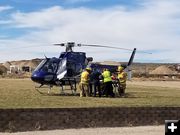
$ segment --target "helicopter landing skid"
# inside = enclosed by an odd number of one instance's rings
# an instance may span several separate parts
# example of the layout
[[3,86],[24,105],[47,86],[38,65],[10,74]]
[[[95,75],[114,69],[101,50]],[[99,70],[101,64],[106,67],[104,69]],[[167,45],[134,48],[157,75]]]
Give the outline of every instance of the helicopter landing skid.
[[69,77],[65,77],[67,78],[63,78],[62,80],[57,80],[56,83],[58,87],[59,85],[61,93],[65,94],[64,93],[64,87],[66,86],[70,86],[70,89],[73,95],[76,95],[77,83],[76,78]]
[[44,93],[38,90],[40,89],[36,88],[35,89],[36,91],[41,94],[45,95],[45,93]]
[[38,89],[43,88],[50,88],[48,90],[48,94],[49,94],[53,86],[52,85],[48,85],[48,87],[41,87],[45,85],[41,84],[40,86],[35,86],[35,90],[39,93],[42,94],[46,94],[42,92]]

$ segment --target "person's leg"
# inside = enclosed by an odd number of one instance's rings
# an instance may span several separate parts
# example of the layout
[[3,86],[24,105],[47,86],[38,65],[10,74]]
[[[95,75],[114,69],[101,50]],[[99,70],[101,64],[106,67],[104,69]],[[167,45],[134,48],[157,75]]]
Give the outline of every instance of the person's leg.
[[84,85],[84,89],[86,97],[89,97],[90,96],[89,91],[89,86],[90,85],[86,84]]
[[101,92],[100,83],[98,81],[97,85],[98,93],[99,97],[101,97]]
[[102,94],[103,95],[105,95],[105,86],[104,82],[101,86]]
[[119,95],[122,96],[123,94],[123,88],[121,84],[119,87]]
[[119,88],[119,94],[120,96],[124,96],[125,92],[125,88],[126,88],[122,83]]
[[116,96],[115,95],[113,91],[113,89],[112,82],[109,82],[109,95],[112,97]]
[[92,91],[92,83],[90,83],[89,86],[89,94],[91,97],[93,92]]
[[123,84],[122,87],[122,94],[124,97],[125,94],[126,84]]
[[97,87],[97,83],[95,81],[94,86],[94,97],[96,97]]
[[79,84],[80,92],[80,97],[84,97],[84,88],[82,83]]
[[104,93],[107,98],[108,96],[108,82],[104,83]]

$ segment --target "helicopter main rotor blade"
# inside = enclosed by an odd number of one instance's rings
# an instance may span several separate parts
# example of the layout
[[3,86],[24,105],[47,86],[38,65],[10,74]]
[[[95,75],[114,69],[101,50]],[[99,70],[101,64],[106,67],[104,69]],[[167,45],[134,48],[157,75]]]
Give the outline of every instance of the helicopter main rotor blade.
[[123,48],[117,47],[108,46],[100,45],[92,45],[80,44],[76,44],[79,46],[84,46],[97,47],[107,48],[118,49],[125,50],[132,51],[132,49]]
[[52,45],[59,46],[65,46],[65,43],[62,43],[58,44],[54,44]]
[[[134,51],[131,49],[123,48],[110,46],[99,45],[95,45],[81,44],[77,44],[77,46],[84,46],[97,47],[109,48],[116,49],[125,50],[130,51]],[[137,52],[143,53],[152,54],[152,53],[144,51],[138,50]]]

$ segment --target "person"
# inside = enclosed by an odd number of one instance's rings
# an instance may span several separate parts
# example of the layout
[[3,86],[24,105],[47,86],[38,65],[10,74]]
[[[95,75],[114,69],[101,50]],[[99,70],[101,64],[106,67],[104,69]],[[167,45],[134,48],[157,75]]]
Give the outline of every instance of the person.
[[108,69],[104,69],[102,74],[104,86],[104,90],[103,95],[104,93],[107,98],[109,94],[112,98],[113,97],[116,95],[113,93],[113,89],[112,82],[111,73]]
[[119,88],[118,89],[119,95],[123,97],[125,95],[126,83],[127,77],[127,73],[123,70],[127,67],[125,66],[121,65],[123,66],[119,66],[118,69],[118,78],[120,85],[119,83]]
[[90,96],[89,93],[89,78],[91,70],[91,68],[86,68],[85,71],[82,72],[81,76],[80,85],[79,83],[80,91],[80,97],[84,97],[85,96],[89,97]]
[[96,92],[98,91],[99,98],[100,96],[101,98],[101,94],[100,83],[100,77],[101,73],[96,69],[94,69],[91,75],[92,81],[92,83],[94,87],[94,97],[96,97]]
[[48,71],[49,73],[53,73],[54,70],[52,69],[54,69],[53,64],[54,63],[50,63],[48,66]]
[[89,76],[89,95],[92,96],[93,94],[93,81],[92,72]]

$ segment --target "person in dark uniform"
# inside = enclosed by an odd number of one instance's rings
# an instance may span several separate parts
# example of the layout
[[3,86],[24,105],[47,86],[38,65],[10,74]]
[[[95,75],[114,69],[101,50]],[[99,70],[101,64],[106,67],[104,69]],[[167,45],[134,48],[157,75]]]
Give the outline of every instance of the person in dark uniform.
[[100,77],[101,73],[96,69],[94,69],[91,75],[92,81],[92,83],[94,87],[94,97],[96,97],[96,94],[98,90],[98,92],[99,97],[101,97],[101,93],[100,84]]

